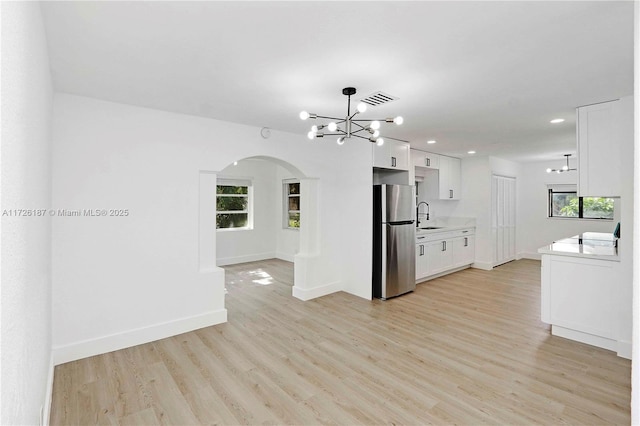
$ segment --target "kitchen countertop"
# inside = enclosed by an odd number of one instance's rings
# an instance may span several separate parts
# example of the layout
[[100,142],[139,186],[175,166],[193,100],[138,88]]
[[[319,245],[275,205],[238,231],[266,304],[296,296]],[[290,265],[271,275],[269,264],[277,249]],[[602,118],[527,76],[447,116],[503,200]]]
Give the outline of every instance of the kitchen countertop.
[[[457,217],[449,217],[445,218],[440,218],[429,220],[421,220],[420,227],[416,229],[416,235],[424,235],[470,228],[474,228],[476,226],[476,222],[475,218]],[[438,229],[423,229],[427,227],[433,227]]]
[[559,240],[538,249],[538,253],[587,258],[590,258],[613,261],[620,261],[618,249],[617,238],[608,233],[585,232],[571,237]]

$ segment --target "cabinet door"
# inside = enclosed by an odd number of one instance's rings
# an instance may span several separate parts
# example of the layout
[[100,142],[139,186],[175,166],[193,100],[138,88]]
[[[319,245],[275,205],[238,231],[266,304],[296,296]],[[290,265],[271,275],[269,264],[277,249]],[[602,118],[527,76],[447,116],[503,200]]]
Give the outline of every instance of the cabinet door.
[[391,140],[387,140],[381,147],[373,143],[373,167],[400,170],[409,170],[409,146],[407,143]]
[[391,167],[395,169],[402,170],[409,170],[409,162],[410,156],[409,149],[409,145],[403,142],[395,141],[386,141],[385,144],[390,144]]
[[421,279],[429,275],[428,272],[428,266],[426,245],[423,243],[416,245],[416,280]]
[[621,159],[620,146],[621,142],[617,137],[617,130],[615,125],[616,115],[620,113],[618,107],[619,101],[613,101],[577,108],[578,174],[578,196],[619,196],[621,192]]
[[426,249],[428,262],[427,273],[428,275],[432,275],[440,273],[452,268],[453,266],[453,253],[451,243],[452,241],[442,240],[426,243]]
[[381,146],[375,145],[377,144],[372,144],[373,156],[373,167],[382,168],[391,168],[391,158],[389,144],[386,143]]
[[460,176],[461,170],[461,163],[460,159],[451,157],[441,156],[439,160],[439,199],[446,200],[460,200],[460,192],[461,180]]
[[450,198],[448,199],[458,200],[460,199],[461,183],[461,160],[457,158],[449,158],[449,174]]
[[455,239],[451,241],[451,243],[453,254],[453,267],[459,267],[464,266],[472,264],[475,260],[475,237],[472,235],[469,236],[461,237]]
[[437,154],[432,153],[413,149],[410,150],[411,164],[412,166],[421,168],[438,169],[440,156]]

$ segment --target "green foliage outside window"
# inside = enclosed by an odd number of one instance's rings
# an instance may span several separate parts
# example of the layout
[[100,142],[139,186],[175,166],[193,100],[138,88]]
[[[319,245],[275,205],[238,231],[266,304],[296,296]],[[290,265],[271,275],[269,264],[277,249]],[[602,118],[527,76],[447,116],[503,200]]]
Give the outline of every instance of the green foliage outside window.
[[554,191],[549,189],[549,217],[583,218],[584,219],[613,219],[614,215],[614,199],[602,197],[578,197],[576,192],[566,192]]
[[292,183],[285,183],[286,198],[285,201],[287,205],[287,227],[296,229],[300,228],[300,182],[294,182]]
[[248,192],[248,186],[218,185],[216,192],[216,228],[242,228],[248,226],[248,207],[249,203]]

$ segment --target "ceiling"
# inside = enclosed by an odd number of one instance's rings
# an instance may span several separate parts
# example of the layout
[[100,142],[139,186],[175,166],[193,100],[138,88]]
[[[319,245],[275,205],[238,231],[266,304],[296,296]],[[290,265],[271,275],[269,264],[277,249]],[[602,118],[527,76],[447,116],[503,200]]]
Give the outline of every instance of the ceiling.
[[[58,91],[158,109],[225,120],[301,134],[300,143],[333,143],[333,139],[310,141],[305,137],[310,124],[297,118],[302,109],[323,115],[345,116],[346,102],[342,87],[357,87],[356,100],[379,90],[399,98],[385,105],[369,109],[361,118],[403,115],[403,126],[385,125],[383,135],[410,141],[412,147],[460,157],[468,156],[468,150],[522,162],[563,158],[563,153],[575,153],[575,107],[633,94],[633,2],[414,2],[268,2],[46,2],[42,2],[54,87]],[[551,118],[566,118],[563,124],[549,124]],[[438,143],[426,145],[432,138]]]

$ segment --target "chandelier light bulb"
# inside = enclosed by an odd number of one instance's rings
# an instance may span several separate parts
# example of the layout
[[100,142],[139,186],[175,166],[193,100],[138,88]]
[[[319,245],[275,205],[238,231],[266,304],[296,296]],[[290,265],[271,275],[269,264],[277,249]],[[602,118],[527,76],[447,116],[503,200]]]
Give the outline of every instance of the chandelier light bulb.
[[367,109],[367,104],[363,103],[365,102],[360,102],[357,106],[357,111],[360,113],[364,113]]
[[567,171],[569,169],[568,165],[564,165],[562,168],[563,171]]
[[396,125],[400,125],[403,124],[404,120],[402,116],[396,116],[393,121]]
[[316,133],[314,131],[310,131],[309,133],[308,131],[307,137],[312,140],[313,139],[315,138]]
[[379,136],[380,136],[380,132],[379,130],[375,130],[373,133],[373,137],[376,138]]
[[561,170],[559,170],[555,171],[559,174],[561,173]]
[[343,145],[345,142],[345,137],[340,137],[338,138],[337,139],[337,144],[339,145]]
[[378,146],[382,146],[384,143],[384,139],[380,137],[378,139],[377,137],[376,144]]
[[313,125],[311,128],[311,131],[315,133],[316,132],[318,132],[318,127],[317,125]]
[[372,121],[370,125],[370,128],[376,130],[380,128],[380,122],[376,120],[374,121]]
[[334,122],[330,122],[327,127],[329,131],[331,131],[332,132],[337,130],[337,124]]
[[307,111],[304,111],[300,112],[299,116],[301,120],[307,120],[310,116],[310,115]]
[[547,173],[551,173],[552,169],[551,168],[547,168],[546,171]]

